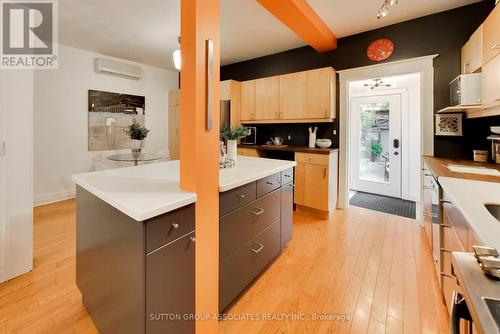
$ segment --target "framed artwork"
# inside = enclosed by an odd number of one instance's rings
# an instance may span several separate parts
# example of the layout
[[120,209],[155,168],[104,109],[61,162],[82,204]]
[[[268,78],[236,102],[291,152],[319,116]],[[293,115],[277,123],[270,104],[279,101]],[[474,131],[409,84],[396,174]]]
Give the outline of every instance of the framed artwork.
[[88,90],[88,151],[117,150],[131,148],[131,141],[125,132],[128,126],[132,124],[133,119],[136,119],[139,124],[144,125],[145,121],[145,97],[118,93],[93,90]]
[[440,136],[463,136],[462,129],[462,113],[457,113],[451,114],[435,114],[436,121],[435,130],[435,135]]

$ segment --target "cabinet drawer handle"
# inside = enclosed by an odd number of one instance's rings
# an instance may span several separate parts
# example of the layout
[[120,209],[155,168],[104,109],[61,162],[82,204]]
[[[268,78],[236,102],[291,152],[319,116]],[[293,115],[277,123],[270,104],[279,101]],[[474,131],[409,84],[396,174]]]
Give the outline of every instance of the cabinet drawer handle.
[[262,212],[263,214],[265,210],[261,208],[255,208],[251,210],[250,213],[252,213],[254,215],[258,216],[262,214]]
[[439,273],[441,274],[441,276],[452,278],[457,278],[455,276],[448,274],[447,274],[444,272]]
[[257,249],[254,249],[250,247],[250,250],[256,254],[260,253],[263,250],[264,246],[263,244],[257,243],[255,244],[259,246]]
[[196,240],[197,239],[193,236],[192,236],[188,239],[190,239],[190,241],[194,243]]
[[452,204],[453,203],[447,200],[441,199],[440,198],[440,203],[448,204]]
[[177,223],[173,223],[172,226],[173,229],[178,229],[179,228],[179,224]]
[[446,228],[453,228],[453,226],[444,224],[440,224],[441,227]]
[[273,185],[273,182],[271,182],[267,181],[266,184],[269,185]]
[[424,176],[430,177],[433,176],[432,174],[428,173],[424,173]]
[[240,199],[244,199],[245,197],[245,195],[243,194],[236,194],[236,196]]
[[428,189],[432,189],[432,187],[428,186],[423,186],[423,189],[428,190]]
[[286,174],[283,176],[290,178],[291,178],[291,175]]
[[440,248],[440,251],[448,253],[452,253],[453,252],[444,248]]
[[491,49],[500,49],[500,43],[498,43],[493,45],[492,45]]

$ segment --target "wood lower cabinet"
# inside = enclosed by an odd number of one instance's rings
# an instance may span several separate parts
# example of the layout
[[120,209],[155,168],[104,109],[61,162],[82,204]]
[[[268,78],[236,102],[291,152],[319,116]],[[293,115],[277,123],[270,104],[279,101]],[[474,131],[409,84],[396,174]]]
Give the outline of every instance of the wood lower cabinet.
[[338,159],[338,152],[334,151],[329,154],[301,153],[295,153],[295,159],[297,163],[295,175],[295,193],[294,200],[295,204],[308,208],[324,212],[331,213],[335,210],[337,199]]
[[482,53],[483,61],[483,65],[487,63],[498,55],[500,54],[500,7],[496,6],[484,22],[483,25],[483,29],[482,33],[483,37]]
[[279,118],[279,78],[275,76],[276,77],[271,77],[259,79],[255,80],[255,115],[254,120],[261,121],[275,120]]
[[[195,313],[195,263],[194,204],[144,221],[136,221],[79,186],[77,187],[76,282],[83,296],[83,303],[100,333],[119,333],[150,334],[169,333],[190,334],[195,333],[195,323],[190,316]],[[180,315],[180,319],[173,320],[168,318],[168,314]]]
[[257,157],[261,156],[260,155],[258,150],[254,148],[238,147],[237,150],[237,155],[246,156]]

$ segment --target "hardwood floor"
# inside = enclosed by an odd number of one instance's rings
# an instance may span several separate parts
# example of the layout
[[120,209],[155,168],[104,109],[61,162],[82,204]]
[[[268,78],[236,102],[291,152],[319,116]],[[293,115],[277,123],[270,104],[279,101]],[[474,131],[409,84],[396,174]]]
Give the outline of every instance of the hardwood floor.
[[[326,221],[301,213],[295,213],[294,236],[286,250],[229,310],[228,316],[255,314],[260,317],[264,314],[304,316],[303,320],[295,319],[248,321],[225,320],[220,323],[220,333],[438,333],[448,333],[447,312],[439,292],[430,253],[422,231],[415,221],[359,208],[353,207],[347,211],[338,211],[332,221]],[[34,241],[34,271],[0,285],[0,333],[97,333],[96,329],[81,302],[81,295],[75,284],[75,204],[73,200],[35,208]],[[314,314],[335,314],[352,317],[346,321],[317,321],[304,319]]]

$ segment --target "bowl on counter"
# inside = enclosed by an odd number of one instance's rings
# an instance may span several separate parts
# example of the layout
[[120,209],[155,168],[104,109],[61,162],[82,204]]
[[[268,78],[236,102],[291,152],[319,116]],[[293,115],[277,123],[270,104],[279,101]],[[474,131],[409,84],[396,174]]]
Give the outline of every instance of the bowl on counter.
[[332,141],[329,139],[317,139],[316,142],[316,146],[318,146],[320,148],[327,148],[331,146],[332,145]]

